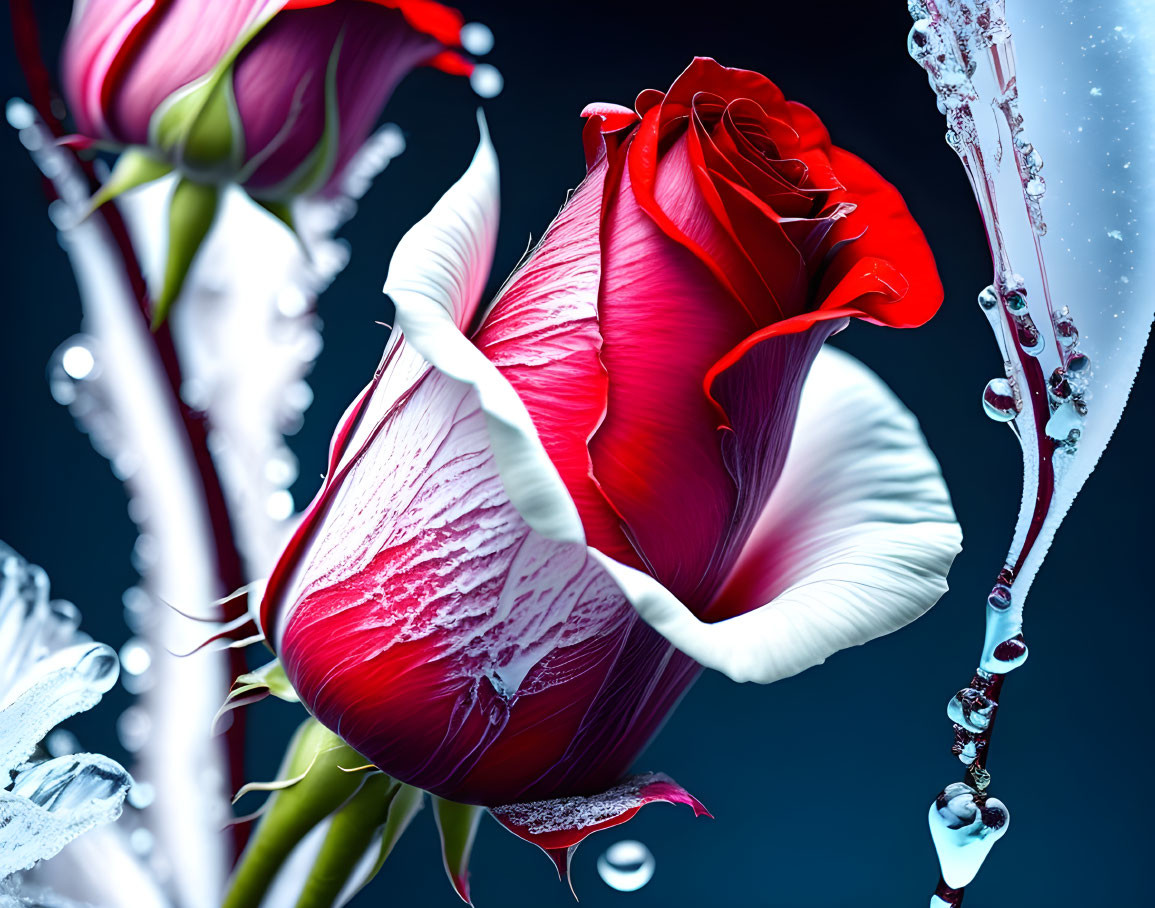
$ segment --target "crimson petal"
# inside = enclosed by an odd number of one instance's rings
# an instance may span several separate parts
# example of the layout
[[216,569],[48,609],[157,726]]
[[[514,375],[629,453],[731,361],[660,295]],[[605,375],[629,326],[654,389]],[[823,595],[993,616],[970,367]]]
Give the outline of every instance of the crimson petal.
[[712,816],[704,805],[668,776],[661,773],[646,773],[627,777],[617,785],[598,794],[512,804],[491,808],[492,815],[510,832],[542,849],[553,861],[562,880],[569,883],[569,865],[575,850],[584,839],[593,833],[620,825],[633,818],[645,805],[656,802],[687,805],[693,809],[695,816]]

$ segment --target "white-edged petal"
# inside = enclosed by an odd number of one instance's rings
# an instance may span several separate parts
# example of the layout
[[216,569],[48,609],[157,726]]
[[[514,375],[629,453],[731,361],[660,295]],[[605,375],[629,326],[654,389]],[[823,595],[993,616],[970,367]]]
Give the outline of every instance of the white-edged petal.
[[[464,334],[476,310],[491,264],[498,223],[498,163],[482,119],[481,142],[466,174],[448,191],[428,215],[406,234],[393,255],[384,290],[396,306],[395,326],[414,349],[440,372],[475,389],[484,411],[497,465],[508,495],[530,527],[550,540],[585,543],[577,508],[541,444],[528,412],[510,384]],[[361,424],[373,425],[372,403]],[[349,448],[357,449],[357,437]]]
[[961,536],[939,468],[914,419],[878,377],[848,355],[827,347],[819,356],[804,388],[795,435],[784,471],[723,595],[753,594],[766,605],[714,624],[702,622],[654,579],[596,552],[592,553],[614,577],[644,619],[684,653],[738,681],[772,682],[816,665],[835,652],[896,630],[924,613],[947,589],[946,574],[961,545]]

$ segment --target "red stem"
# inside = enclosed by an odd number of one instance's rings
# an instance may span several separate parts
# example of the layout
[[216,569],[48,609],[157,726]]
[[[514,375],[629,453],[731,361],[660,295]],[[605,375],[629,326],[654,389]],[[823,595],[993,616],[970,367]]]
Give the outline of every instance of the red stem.
[[[217,578],[223,595],[229,594],[248,583],[236,542],[224,492],[207,444],[209,427],[206,415],[189,407],[181,397],[182,377],[179,359],[169,326],[166,322],[155,332],[146,330],[164,371],[171,405],[178,415],[195,466],[200,488],[210,523]],[[28,84],[31,102],[48,130],[58,138],[66,133],[57,112],[60,100],[40,51],[39,32],[31,0],[9,0],[17,60]],[[151,309],[146,282],[123,217],[115,203],[107,203],[94,214],[103,218],[121,256],[123,268],[135,296],[142,320],[147,329],[151,322]],[[233,711],[233,724],[225,732],[231,790],[238,790],[244,780],[244,711]],[[99,183],[93,164],[69,149],[94,192]],[[239,650],[229,650],[229,669],[233,678],[247,670],[244,654]],[[235,858],[243,848],[249,830],[245,823],[231,826]],[[48,183],[47,192],[54,197],[56,193]]]

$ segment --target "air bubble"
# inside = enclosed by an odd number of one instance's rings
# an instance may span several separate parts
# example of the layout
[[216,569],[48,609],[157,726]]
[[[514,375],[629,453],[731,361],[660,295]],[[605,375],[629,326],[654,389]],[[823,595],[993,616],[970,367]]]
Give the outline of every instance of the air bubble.
[[597,870],[602,880],[613,889],[624,892],[637,891],[646,885],[653,877],[656,867],[656,862],[651,852],[643,843],[633,840],[624,840],[611,845],[597,860]]

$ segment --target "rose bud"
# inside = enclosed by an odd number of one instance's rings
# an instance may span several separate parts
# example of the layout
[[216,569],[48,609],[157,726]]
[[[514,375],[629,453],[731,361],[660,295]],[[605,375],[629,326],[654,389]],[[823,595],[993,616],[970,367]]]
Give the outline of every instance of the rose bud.
[[143,4],[117,0],[90,0],[77,6],[63,50],[63,88],[80,133],[70,141],[125,149],[108,181],[93,199],[94,208],[129,189],[177,170],[180,177],[170,202],[168,255],[162,287],[153,305],[157,321],[163,319],[216,215],[222,183],[239,183],[255,201],[291,226],[290,202],[296,197],[330,190],[339,184],[344,167],[366,139],[396,85],[414,67],[427,63],[457,74],[469,73],[472,65],[457,53],[462,22],[458,12],[428,0],[251,0],[224,3],[196,0]]
[[258,620],[310,713],[391,776],[449,799],[488,806],[506,826],[563,859],[585,834],[626,819],[652,799],[698,804],[664,776],[623,776],[704,666],[766,684],[910,622],[938,600],[961,539],[946,487],[913,417],[871,371],[822,343],[852,316],[890,326],[919,326],[937,310],[943,293],[929,248],[896,189],[853,154],[834,146],[818,118],[759,75],[697,58],[667,92],[643,91],[634,110],[601,104],[587,109],[588,173],[529,257],[482,313],[478,313],[497,230],[497,162],[485,137],[469,170],[394,252],[385,291],[396,305],[395,327],[380,367],[335,432],[326,479],[268,582]]

